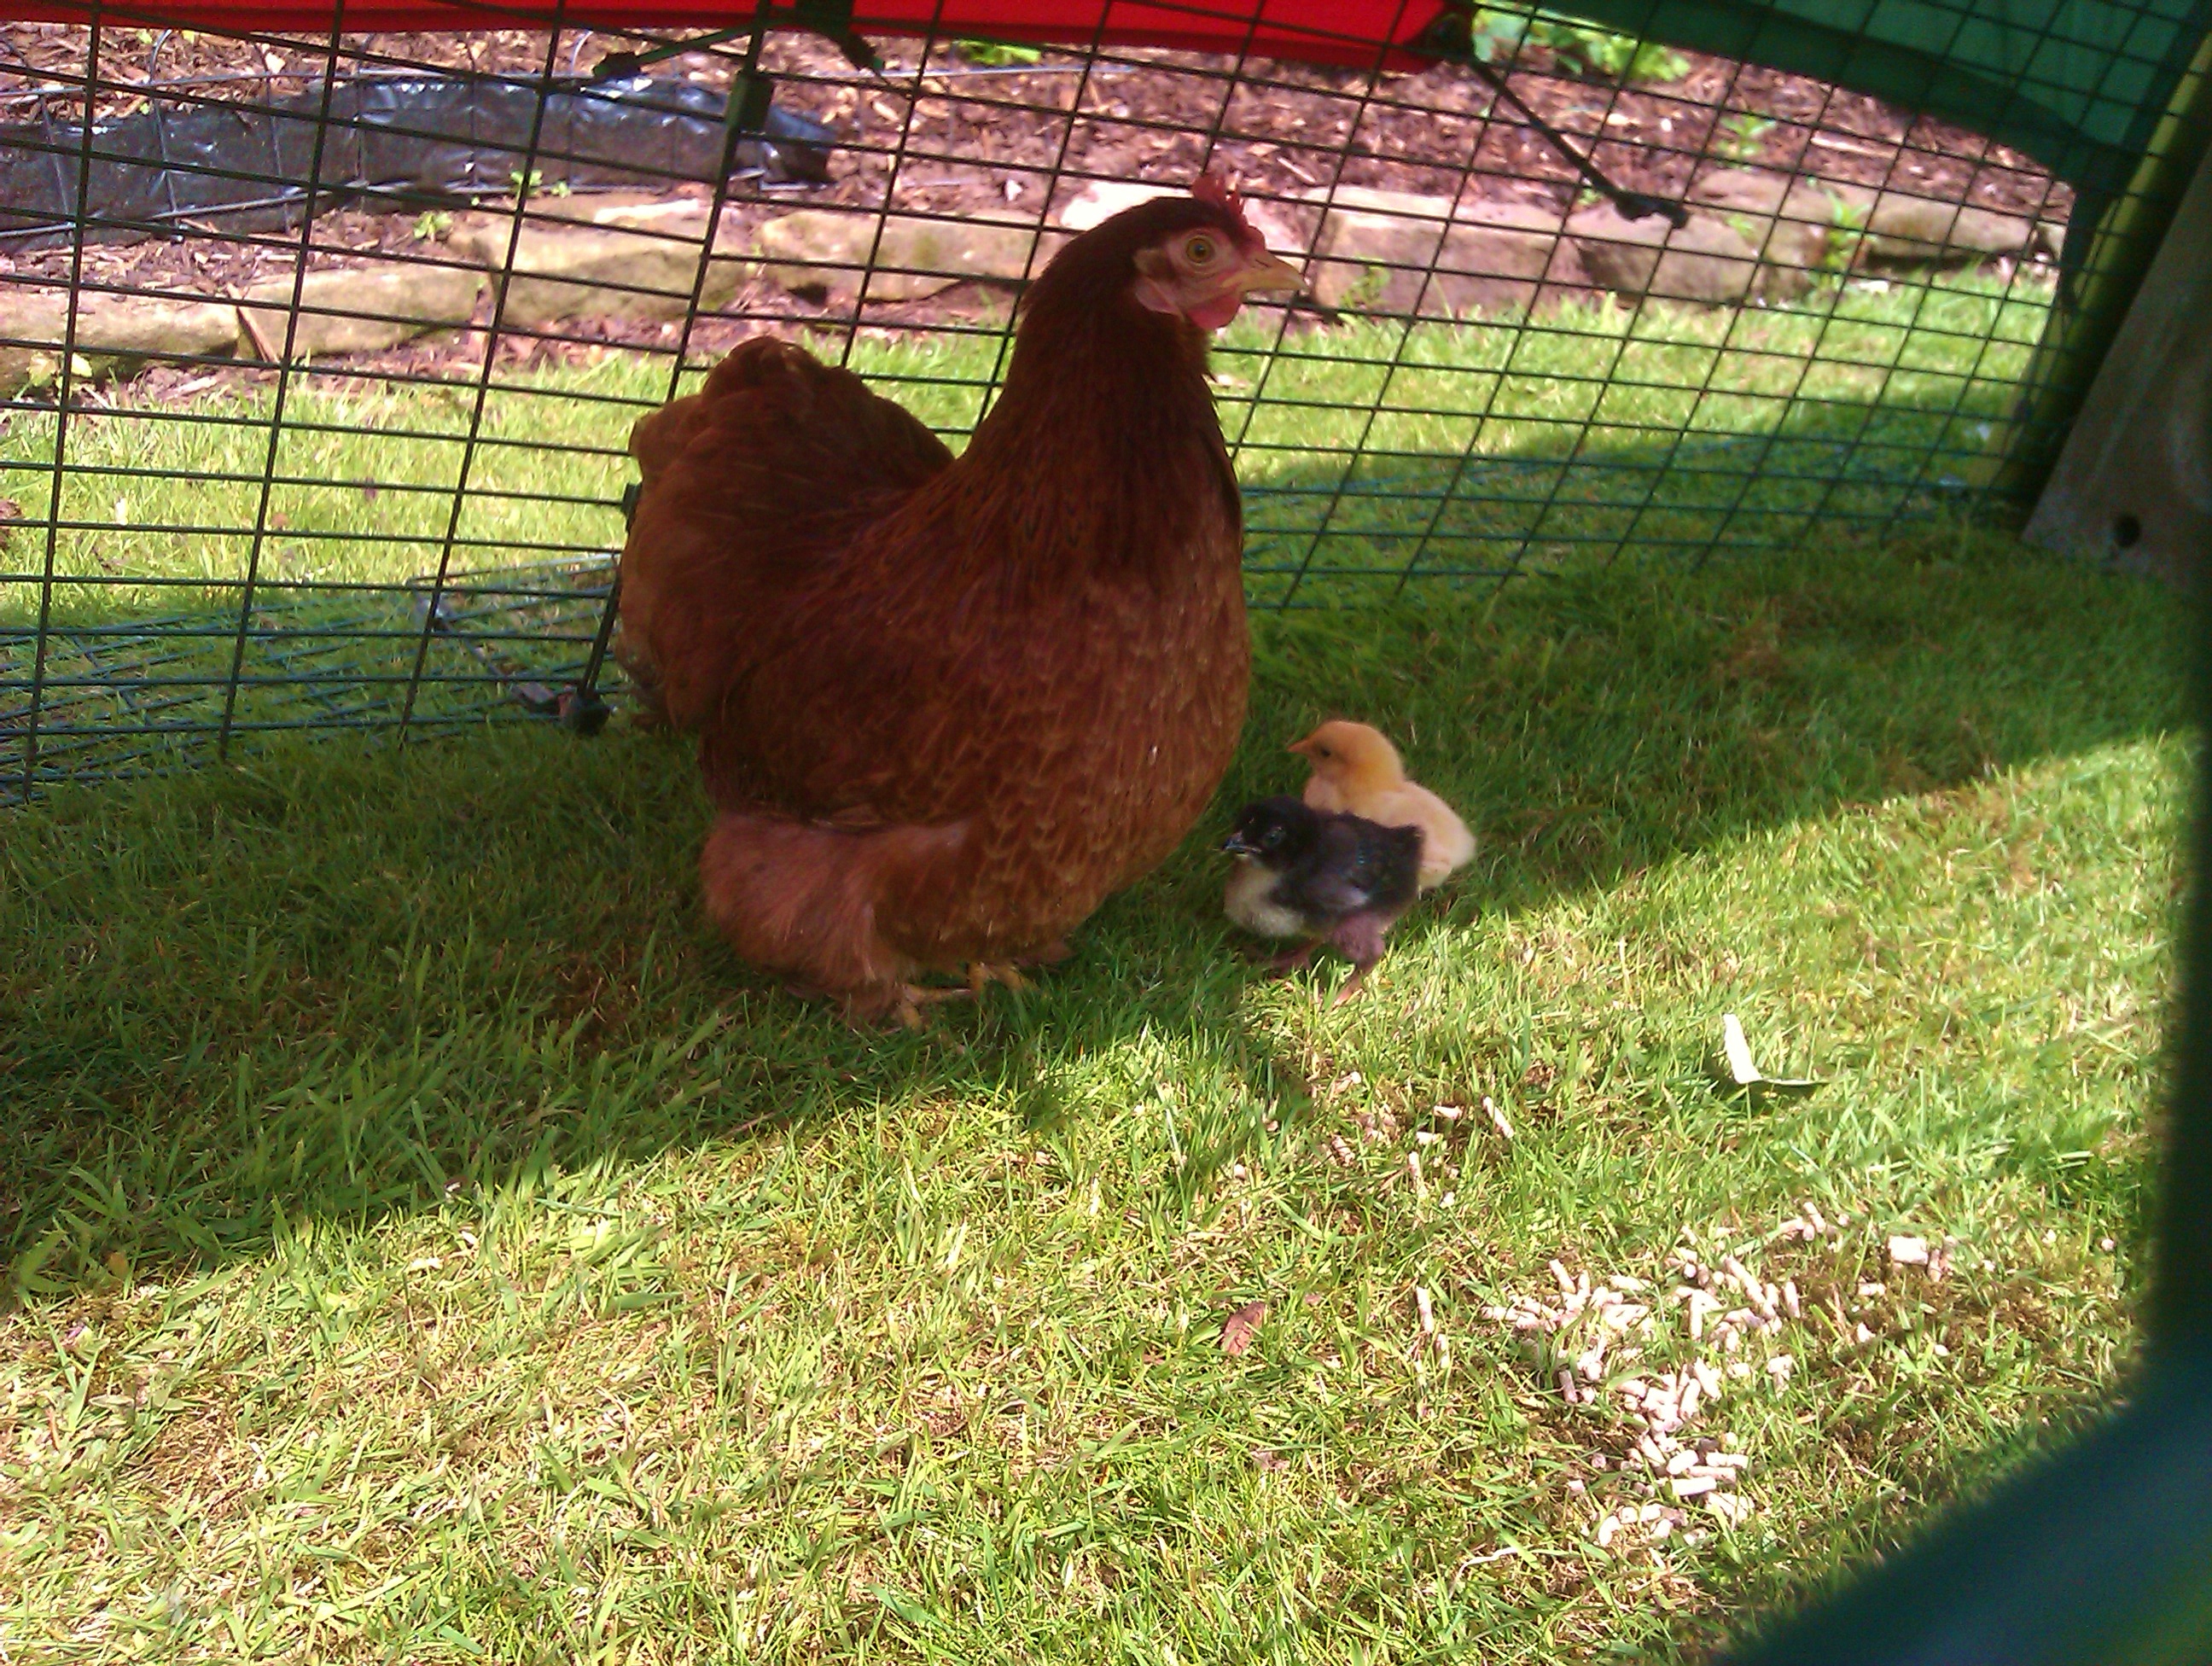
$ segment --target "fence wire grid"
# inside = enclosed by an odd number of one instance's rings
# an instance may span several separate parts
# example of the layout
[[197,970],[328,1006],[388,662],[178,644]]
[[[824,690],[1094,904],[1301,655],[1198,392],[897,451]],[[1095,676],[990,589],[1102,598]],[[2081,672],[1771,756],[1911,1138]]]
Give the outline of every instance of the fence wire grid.
[[[1006,371],[1013,299],[1067,236],[1133,201],[1216,168],[1236,180],[1272,246],[1304,264],[1309,288],[1287,307],[1251,307],[1217,341],[1218,409],[1246,493],[1249,592],[1259,607],[1334,606],[1647,557],[1700,562],[1845,525],[1873,532],[2007,495],[1991,461],[2025,432],[2017,397],[2051,312],[2073,193],[2033,160],[1973,135],[1820,82],[1505,8],[1473,12],[1459,49],[1421,72],[1344,66],[1107,45],[1112,8],[1087,49],[848,33],[586,29],[560,4],[470,35],[347,33],[343,7],[321,35],[175,32],[117,5],[79,25],[0,24],[0,797],[175,764],[280,731],[375,728],[409,739],[514,713],[595,728],[623,692],[606,649],[633,421],[690,386],[734,341],[772,331],[856,369],[959,447]],[[1613,187],[1660,199],[1668,211],[1625,216]]]

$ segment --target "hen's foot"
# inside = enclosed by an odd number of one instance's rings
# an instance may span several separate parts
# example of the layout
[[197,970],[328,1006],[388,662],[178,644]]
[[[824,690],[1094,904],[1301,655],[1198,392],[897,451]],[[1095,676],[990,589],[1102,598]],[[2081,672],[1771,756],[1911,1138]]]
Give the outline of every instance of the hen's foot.
[[793,997],[803,1000],[842,999],[847,1022],[856,1029],[873,1029],[890,1022],[912,1030],[924,1027],[922,1007],[948,1000],[969,998],[973,992],[968,987],[932,988],[909,983],[859,992],[840,992],[798,980],[787,980],[783,987]]
[[655,731],[672,727],[662,695],[657,684],[641,676],[635,668],[628,666],[633,682],[627,707],[631,727],[639,730]]
[[968,969],[968,991],[979,998],[989,983],[997,982],[1017,993],[1026,991],[1030,987],[1030,981],[1018,970],[1015,963],[994,963],[976,961],[969,963]]
[[908,983],[899,987],[888,1008],[889,1012],[902,1026],[910,1030],[919,1030],[924,1027],[922,1007],[950,1000],[969,998],[976,992],[969,988],[933,988]]

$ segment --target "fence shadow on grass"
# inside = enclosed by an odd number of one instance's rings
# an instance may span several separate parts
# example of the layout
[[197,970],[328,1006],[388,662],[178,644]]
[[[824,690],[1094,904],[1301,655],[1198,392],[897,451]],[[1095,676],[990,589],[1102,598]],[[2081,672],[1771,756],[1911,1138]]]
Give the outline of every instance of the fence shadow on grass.
[[697,916],[694,860],[707,815],[684,745],[617,730],[596,743],[514,727],[408,752],[329,739],[153,784],[87,789],[9,815],[0,915],[14,964],[0,984],[0,1233],[25,1295],[99,1276],[105,1257],[206,1264],[264,1246],[280,1220],[374,1219],[533,1167],[630,1164],[665,1148],[889,1104],[980,1100],[1048,1132],[1066,1068],[1149,1033],[1231,1084],[1210,1125],[1178,1131],[1188,1185],[1308,1091],[1307,1069],[1255,1025],[1218,899],[1221,870],[1209,844],[1236,802],[1301,778],[1282,745],[1328,714],[1369,717],[1399,736],[1417,773],[1465,807],[1483,848],[1466,880],[1429,908],[1447,922],[1525,909],[1763,828],[2169,730],[2180,721],[2174,609],[2165,593],[1936,527],[1884,551],[1832,540],[1808,552],[1684,569],[1650,564],[1512,587],[1486,602],[1428,593],[1395,609],[1263,616],[1249,737],[1213,812],[1163,873],[1104,908],[1041,990],[946,1012],[929,1035],[865,1037],[769,988],[731,960]]
[[[526,692],[544,702],[590,659],[607,553],[619,539],[627,428],[666,390],[665,366],[622,355],[598,365],[520,372],[488,404],[465,500],[453,498],[470,416],[449,389],[380,386],[350,374],[301,386],[274,441],[269,392],[229,386],[172,410],[159,401],[78,414],[58,482],[52,416],[25,408],[0,435],[0,471],[23,520],[0,571],[0,799],[76,775],[129,773],[287,728],[469,721]],[[1224,429],[1239,441],[1255,602],[1303,608],[1489,588],[1507,571],[1568,572],[1612,561],[1622,550],[1699,562],[1961,504],[1968,463],[2006,409],[2045,309],[2044,289],[1966,273],[1911,295],[1825,285],[1795,307],[1751,310],[1565,305],[1537,319],[1358,322],[1264,351],[1265,329],[1248,321],[1219,343]],[[861,351],[854,362],[929,422],[970,423],[995,356],[987,341],[929,339]],[[27,774],[25,738],[35,720],[39,752]],[[446,576],[434,615],[431,575]]]

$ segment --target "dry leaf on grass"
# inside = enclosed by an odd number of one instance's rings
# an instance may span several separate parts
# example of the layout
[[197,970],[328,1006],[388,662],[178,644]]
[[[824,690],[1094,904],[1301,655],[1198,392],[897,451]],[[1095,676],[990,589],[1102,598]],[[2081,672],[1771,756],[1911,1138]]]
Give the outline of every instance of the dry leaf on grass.
[[1774,1093],[1790,1097],[1809,1093],[1824,1084],[1822,1079],[1781,1079],[1764,1075],[1753,1063],[1740,1019],[1734,1012],[1723,1014],[1723,1053],[1730,1080],[1735,1088],[1751,1093]]
[[1233,1357],[1240,1355],[1248,1349],[1269,1310],[1265,1300],[1256,1300],[1240,1308],[1228,1316],[1222,1327],[1219,1341],[1224,1354]]

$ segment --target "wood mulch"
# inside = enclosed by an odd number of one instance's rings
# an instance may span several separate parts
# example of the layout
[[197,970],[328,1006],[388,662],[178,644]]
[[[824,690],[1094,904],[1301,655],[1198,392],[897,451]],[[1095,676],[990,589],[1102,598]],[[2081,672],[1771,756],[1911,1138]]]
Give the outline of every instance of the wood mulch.
[[[772,188],[737,181],[726,214],[726,240],[795,207],[845,206],[1030,222],[1064,206],[1089,178],[1183,182],[1206,161],[1228,171],[1250,197],[1294,199],[1275,213],[1309,234],[1318,214],[1302,200],[1335,184],[1571,208],[1578,187],[1569,166],[1464,68],[1383,76],[1256,60],[1246,63],[1171,52],[1114,52],[1085,69],[1080,54],[1046,52],[1038,64],[1004,70],[969,63],[948,45],[932,50],[921,80],[917,42],[881,40],[886,76],[855,70],[831,46],[806,36],[777,35],[763,54],[784,106],[826,123],[837,135],[830,185]],[[1577,138],[1618,185],[1679,196],[1702,167],[1752,166],[1957,201],[2063,225],[2072,194],[2027,158],[1973,135],[1800,76],[1687,54],[1688,74],[1662,86],[1584,80],[1531,48],[1510,76],[1515,92],[1552,124]],[[199,77],[185,93],[246,100],[305,91],[326,61],[325,40],[267,40],[110,28],[103,33],[99,114],[110,119],[144,107],[143,85]],[[298,233],[228,237],[215,225],[189,225],[173,239],[85,248],[86,277],[114,288],[238,295],[252,283],[289,272],[301,253]],[[769,323],[908,327],[1003,317],[1006,295],[967,284],[921,301],[871,306],[854,321],[756,283],[731,310],[759,316],[697,322],[690,345],[710,353]],[[69,25],[0,25],[0,123],[79,118],[84,62],[88,32]],[[549,61],[544,33],[515,33],[346,36],[341,70],[383,72],[431,67],[536,76]],[[434,249],[435,220],[355,207],[319,218],[306,254],[311,268]],[[563,341],[502,340],[501,362],[574,359],[609,345],[673,346],[678,331],[657,325],[612,320],[562,329]],[[464,332],[373,356],[362,368],[447,375],[481,365],[482,342]],[[665,60],[653,72],[726,87],[735,62],[726,46]],[[557,73],[583,72],[627,42],[572,31],[552,59]],[[0,274],[66,281],[71,251],[0,253]],[[704,186],[672,186],[655,194],[706,198]]]

